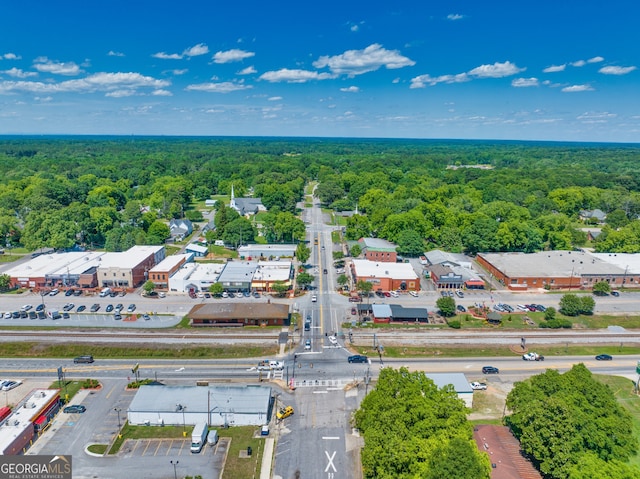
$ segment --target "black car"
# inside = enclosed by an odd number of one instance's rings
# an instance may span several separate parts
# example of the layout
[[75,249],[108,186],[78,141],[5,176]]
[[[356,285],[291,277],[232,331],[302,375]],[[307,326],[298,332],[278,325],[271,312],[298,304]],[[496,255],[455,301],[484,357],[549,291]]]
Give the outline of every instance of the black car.
[[62,317],[64,319],[70,319],[70,314],[67,312],[63,312]]
[[128,310],[126,311],[130,313],[135,311],[136,309],[136,305],[134,304],[130,304],[127,309]]
[[74,290],[73,289],[69,289],[65,292],[65,296],[69,297],[70,296],[74,294]]
[[82,295],[83,294],[82,290],[75,290],[73,293],[74,296],[78,297]]
[[600,361],[605,360],[612,360],[612,356],[607,354],[600,354],[595,357],[595,359]]
[[368,357],[363,355],[353,355],[348,357],[348,362],[351,363],[368,363]]
[[40,311],[36,314],[38,314],[38,319],[42,320],[46,319],[46,315],[44,311]]
[[617,291],[611,291],[611,295],[615,297],[617,297],[621,294]]
[[326,268],[324,269],[323,270],[323,274],[328,274],[328,270]]
[[100,305],[96,303],[97,304],[93,304],[90,309],[90,312],[96,312],[100,309]]
[[457,305],[456,307],[457,311],[462,312],[460,313],[464,313],[466,312],[466,308],[465,307],[461,305]]
[[28,313],[29,319],[36,319],[37,317],[37,313],[35,311],[31,311]]
[[546,311],[546,307],[540,304],[537,304],[536,306],[536,310],[540,312],[544,312]]
[[486,366],[482,368],[482,373],[485,374],[497,374],[499,373],[499,369],[495,367],[491,366]]
[[38,304],[36,308],[36,312],[39,312],[44,311],[45,307],[44,304]]
[[112,304],[108,304],[105,309],[106,312],[108,313],[112,311],[113,311],[114,308]]
[[65,407],[63,410],[64,413],[83,413],[86,411],[86,407],[82,405],[72,405]]
[[78,307],[76,311],[79,312],[83,312],[86,308],[86,306],[82,305],[78,306]]

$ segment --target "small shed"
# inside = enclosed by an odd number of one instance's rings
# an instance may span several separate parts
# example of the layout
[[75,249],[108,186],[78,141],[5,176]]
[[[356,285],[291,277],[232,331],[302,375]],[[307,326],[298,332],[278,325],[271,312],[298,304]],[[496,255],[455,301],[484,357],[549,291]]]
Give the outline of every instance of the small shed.
[[497,312],[493,311],[492,311],[487,314],[487,322],[490,324],[497,325],[501,325],[502,323],[502,315]]

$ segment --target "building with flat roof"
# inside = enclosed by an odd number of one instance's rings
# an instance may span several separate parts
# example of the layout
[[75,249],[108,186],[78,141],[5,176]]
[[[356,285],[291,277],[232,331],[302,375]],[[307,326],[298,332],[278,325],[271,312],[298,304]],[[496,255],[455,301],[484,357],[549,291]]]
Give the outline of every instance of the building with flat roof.
[[183,264],[193,261],[193,253],[187,253],[185,254],[177,254],[166,257],[166,258],[149,270],[149,279],[156,285],[156,289],[165,290],[169,289],[169,278],[177,271],[178,271]]
[[[640,254],[634,253],[597,253],[586,251],[586,253],[601,261],[617,267],[624,272],[622,277],[618,276],[612,276],[610,283],[612,287],[637,286],[640,282]],[[592,282],[591,277],[587,277],[587,281]]]
[[97,270],[97,276],[99,287],[131,288],[139,286],[145,282],[148,278],[149,271],[157,264],[166,258],[166,251],[163,245],[137,245],[124,252],[114,252],[106,253],[100,257],[100,263]]
[[217,281],[223,285],[224,290],[233,292],[240,291],[242,292],[251,290],[253,278],[254,274],[258,267],[258,263],[255,261],[231,261],[226,264]]
[[184,248],[186,252],[194,254],[194,256],[199,257],[203,257],[207,256],[208,252],[208,248],[209,247],[194,243],[191,243]]
[[179,386],[145,385],[140,387],[127,410],[127,419],[130,424],[155,426],[172,425],[180,426],[187,425],[191,426],[204,422],[211,426],[259,426],[269,423],[273,401],[271,387],[259,385],[231,386]]
[[277,282],[280,282],[288,286],[292,286],[293,276],[293,265],[291,261],[259,261],[256,269],[254,273],[251,288],[257,291],[272,292],[272,285]]
[[295,256],[295,252],[297,248],[297,244],[250,244],[248,245],[240,246],[237,250],[240,257],[244,257],[246,259],[263,259],[288,258],[292,258]]
[[171,291],[182,292],[197,291],[207,291],[211,285],[218,281],[220,275],[226,265],[222,263],[196,263],[190,262],[184,264],[169,277],[168,288]]
[[371,307],[371,311],[373,322],[378,323],[384,323],[397,322],[428,323],[428,312],[426,308],[418,308],[414,307],[406,308],[401,305],[393,304],[373,304]]
[[396,245],[384,239],[364,237],[357,240],[361,247],[362,253],[367,260],[383,262],[391,262],[395,263],[397,259]]
[[437,387],[441,389],[447,386],[451,385],[460,399],[464,401],[466,407],[471,408],[473,400],[473,391],[466,377],[463,373],[425,373],[426,376],[434,382]]
[[290,320],[289,305],[285,304],[266,303],[258,302],[217,302],[213,303],[203,303],[195,305],[187,314],[187,317],[191,319],[193,326],[260,326],[289,325]]
[[[93,287],[96,280],[95,277],[96,269],[106,252],[77,252],[45,253],[13,267],[5,272],[11,277],[11,285],[29,288],[61,287],[70,286]],[[83,286],[83,282],[88,284]]]
[[[561,289],[589,289],[595,283],[599,281],[606,281],[613,285],[621,284],[625,277],[632,278],[625,269],[586,252],[580,251],[546,251],[535,253],[479,253],[476,259],[478,263],[488,270],[490,274],[511,290],[525,291],[530,288]],[[633,279],[636,283],[639,277],[635,275]]]
[[459,266],[472,270],[472,259],[464,254],[458,253],[452,253],[436,249],[431,251],[423,253],[428,265],[440,265],[447,266],[451,268]]
[[372,283],[374,291],[380,290],[385,291],[401,290],[406,291],[412,290],[416,291],[420,291],[420,279],[410,263],[379,262],[366,260],[354,259],[351,263],[352,273],[355,283],[362,280]]

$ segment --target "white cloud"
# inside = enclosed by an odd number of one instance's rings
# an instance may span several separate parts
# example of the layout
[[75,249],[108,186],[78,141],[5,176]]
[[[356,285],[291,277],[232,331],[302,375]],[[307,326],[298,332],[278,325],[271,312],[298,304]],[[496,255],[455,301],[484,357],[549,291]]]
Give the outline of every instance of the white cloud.
[[21,69],[13,67],[12,69],[1,71],[0,72],[15,78],[26,78],[35,76],[39,75],[35,72],[30,72],[24,71]]
[[104,72],[91,75],[85,78],[64,81],[59,83],[50,83],[30,81],[8,81],[0,82],[0,93],[21,91],[41,94],[44,93],[50,94],[59,93],[87,93],[99,91],[112,92],[118,90],[145,88],[160,88],[171,85],[169,81],[156,79],[152,77],[142,75],[138,73],[129,72],[107,73]]
[[168,54],[164,52],[160,52],[152,54],[152,57],[160,59],[181,59],[183,58],[181,54],[173,53],[175,54]]
[[47,57],[39,57],[34,60],[34,68],[41,72],[70,76],[76,75],[82,72],[79,66],[74,62],[61,62],[49,60]]
[[234,91],[250,89],[253,87],[250,85],[245,85],[240,82],[223,82],[217,83],[209,82],[211,83],[192,84],[187,86],[184,90],[191,91],[200,91],[216,93],[229,93]]
[[340,88],[340,91],[345,92],[356,93],[360,91],[360,89],[356,86],[351,86],[344,88]]
[[574,62],[573,62],[570,64],[574,67],[581,67],[585,65],[586,63],[586,61],[584,60],[579,60]]
[[449,84],[454,83],[461,83],[470,81],[472,79],[465,73],[461,73],[454,75],[443,75],[435,77],[432,77],[428,74],[418,76],[411,79],[411,83],[410,88],[412,89],[419,88],[423,88],[428,85],[433,87],[439,83],[445,83]]
[[34,96],[34,100],[45,103],[47,102],[51,102],[53,99],[54,98],[50,96],[44,97],[40,97],[36,96],[35,98]]
[[171,70],[171,72],[172,74],[177,76],[182,75],[188,72],[188,69],[173,69],[175,70]]
[[160,52],[150,55],[155,58],[161,59],[176,60],[182,59],[186,57],[189,58],[196,56],[207,54],[209,51],[207,44],[201,43],[191,47],[187,48],[181,53],[173,53],[169,54],[164,52]]
[[0,59],[13,60],[18,60],[22,57],[13,53],[4,53],[6,54],[0,55]]
[[321,73],[312,71],[297,69],[281,69],[277,71],[266,72],[259,77],[260,80],[265,80],[273,83],[277,82],[300,83],[304,83],[308,81],[330,79],[336,77],[328,73]]
[[608,66],[598,69],[599,73],[610,75],[624,75],[629,73],[637,69],[637,67],[633,66],[624,67],[616,66]]
[[104,95],[107,97],[119,98],[128,97],[132,96],[136,94],[136,90],[126,89],[122,89],[120,90],[116,90],[108,92]]
[[608,112],[586,112],[576,117],[576,118],[585,122],[604,122],[609,119],[617,117],[617,114]]
[[253,66],[249,66],[236,73],[239,75],[245,75],[257,73],[257,71]]
[[566,68],[566,64],[561,64],[563,65],[552,65],[542,70],[545,73],[563,72]]
[[183,56],[187,57],[191,57],[203,55],[209,53],[209,49],[207,45],[203,43],[199,44],[184,50],[183,52]]
[[110,56],[120,57],[124,57],[125,55],[124,53],[118,52],[111,50],[110,50],[107,55]]
[[170,96],[174,95],[169,91],[164,89],[157,89],[152,92],[151,95],[156,96]]
[[589,91],[593,91],[594,89],[589,85],[581,84],[583,85],[574,85],[562,88],[561,92],[576,92]]
[[451,21],[455,21],[460,20],[464,18],[464,16],[460,14],[449,14],[448,16],[447,14],[447,19]]
[[245,51],[240,49],[233,49],[225,51],[220,51],[216,52],[213,56],[213,61],[220,64],[234,62],[242,61],[243,59],[248,58],[255,56],[254,52]]
[[533,77],[529,78],[520,78],[512,80],[511,86],[515,87],[531,87],[538,86],[539,82],[537,78]]
[[604,61],[604,58],[600,56],[595,56],[597,57],[593,57],[587,60],[587,63],[598,63]]
[[268,98],[268,101],[279,101],[283,100],[283,97],[281,96],[273,96]]
[[469,71],[468,74],[479,78],[501,78],[517,74],[525,70],[525,68],[519,68],[514,64],[508,61],[502,63],[497,62],[492,65],[484,64]]
[[400,54],[398,50],[386,50],[379,44],[373,44],[362,50],[349,50],[340,55],[332,56],[322,56],[312,64],[317,68],[322,68],[327,67],[335,74],[345,74],[351,77],[368,72],[377,70],[383,66],[388,69],[397,69],[415,65],[414,61]]
[[350,31],[355,32],[357,32],[359,30],[359,26],[357,25],[353,25],[350,27]]

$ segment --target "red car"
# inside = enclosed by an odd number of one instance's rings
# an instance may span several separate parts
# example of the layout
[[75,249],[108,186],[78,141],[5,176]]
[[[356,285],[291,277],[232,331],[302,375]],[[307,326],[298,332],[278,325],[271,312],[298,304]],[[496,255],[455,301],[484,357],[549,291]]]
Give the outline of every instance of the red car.
[[356,308],[351,308],[351,313],[352,315],[356,315],[357,313],[357,312]]
[[391,297],[390,292],[386,291],[384,292],[383,293],[385,297],[390,297],[390,295]]

